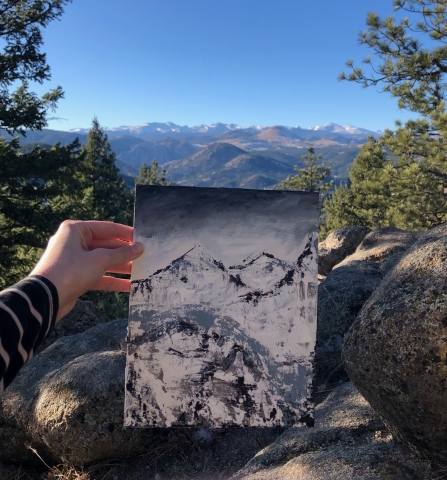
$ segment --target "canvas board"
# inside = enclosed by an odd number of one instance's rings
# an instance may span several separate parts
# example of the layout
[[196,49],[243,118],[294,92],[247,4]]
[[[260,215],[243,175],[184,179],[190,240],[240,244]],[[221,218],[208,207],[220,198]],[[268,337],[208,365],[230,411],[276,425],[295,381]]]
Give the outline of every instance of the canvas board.
[[316,338],[318,193],[187,187],[136,185],[134,239],[145,244],[144,254],[132,264],[124,422],[125,427],[168,427],[198,425],[218,428],[233,425],[264,427],[298,425],[313,414],[311,395],[313,357]]

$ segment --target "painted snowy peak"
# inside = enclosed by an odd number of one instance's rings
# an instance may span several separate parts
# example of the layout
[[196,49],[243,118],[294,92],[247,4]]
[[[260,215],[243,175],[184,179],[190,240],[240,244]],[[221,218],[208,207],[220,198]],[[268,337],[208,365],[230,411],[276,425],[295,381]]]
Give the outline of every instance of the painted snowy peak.
[[[312,242],[308,241],[304,250],[295,263],[283,261],[266,252],[253,255],[243,261],[242,265],[231,266],[226,268],[223,263],[213,258],[202,245],[197,245],[162,269],[157,271],[147,279],[133,280],[131,292],[132,304],[145,303],[149,301],[151,305],[155,303],[159,309],[164,302],[171,307],[178,304],[199,303],[209,304],[211,298],[213,305],[227,304],[230,297],[235,303],[241,299],[256,304],[260,296],[274,295],[281,287],[294,284],[299,275],[304,276],[304,272],[309,270],[313,258]],[[157,299],[160,293],[163,298]]]
[[[163,269],[156,272],[147,279],[133,280],[130,299],[131,313],[137,319],[145,318],[150,322],[150,316],[157,313],[168,313],[182,317],[194,318],[199,325],[210,328],[217,317],[221,316],[230,317],[238,322],[242,331],[266,346],[273,358],[285,362],[289,356],[307,355],[314,345],[315,311],[317,290],[315,264],[315,242],[310,239],[295,263],[284,262],[265,252],[253,257],[242,265],[227,268],[220,262],[216,260],[199,244]],[[300,342],[296,342],[295,331],[299,332]]]
[[125,425],[169,427],[177,425],[207,425],[217,427],[231,424],[257,426],[292,425],[309,419],[313,408],[309,402],[312,373],[312,359],[316,330],[316,236],[311,235],[295,262],[284,261],[267,252],[253,254],[236,265],[226,267],[201,245],[197,245],[162,269],[143,280],[133,280],[130,303],[126,408]]

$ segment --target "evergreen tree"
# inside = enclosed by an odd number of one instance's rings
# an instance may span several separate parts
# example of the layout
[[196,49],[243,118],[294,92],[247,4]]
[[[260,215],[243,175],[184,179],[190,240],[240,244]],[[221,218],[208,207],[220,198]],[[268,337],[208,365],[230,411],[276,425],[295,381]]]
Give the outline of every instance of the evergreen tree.
[[92,122],[92,126],[88,133],[87,142],[83,150],[84,156],[84,177],[85,185],[81,204],[83,218],[90,219],[107,220],[132,225],[133,217],[133,202],[131,194],[127,190],[124,180],[119,175],[119,169],[115,166],[116,156],[110,146],[107,136],[101,127],[96,116]]
[[318,165],[322,158],[321,153],[317,156],[314,151],[314,148],[310,147],[307,149],[309,153],[300,157],[304,161],[305,168],[298,169],[297,165],[293,168],[299,173],[287,178],[278,184],[276,188],[280,190],[292,190],[315,191],[322,193],[328,191],[331,187],[334,181],[328,179],[330,175],[331,166],[325,166],[324,160],[320,165]]
[[391,162],[387,158],[387,154],[384,148],[375,140],[370,138],[368,143],[364,145],[358,155],[355,159],[349,173],[350,184],[350,188],[352,199],[349,207],[351,216],[357,217],[357,224],[368,225],[375,229],[390,224],[391,220],[389,207],[391,198],[391,179],[389,173],[392,166]]
[[171,182],[166,181],[166,170],[164,169],[160,171],[157,160],[153,160],[151,167],[144,163],[140,166],[139,174],[135,181],[136,184],[157,185],[171,185]]
[[320,234],[323,239],[330,231],[352,225],[365,225],[376,228],[392,224],[392,210],[389,203],[392,199],[390,169],[394,169],[392,163],[388,160],[386,150],[376,140],[372,138],[363,146],[349,171],[349,183],[336,188],[332,194],[324,200],[325,220]]
[[[447,0],[393,0],[395,10],[403,10],[409,15],[398,22],[392,15],[382,19],[375,12],[367,15],[367,31],[360,33],[359,42],[369,47],[374,53],[374,58],[368,57],[364,60],[367,69],[355,66],[352,61],[347,62],[351,74],[341,73],[340,79],[360,83],[365,87],[378,86],[398,99],[399,107],[418,113],[422,118],[409,121],[404,125],[396,121],[396,131],[387,130],[377,144],[381,151],[380,156],[376,151],[372,157],[383,162],[383,168],[378,170],[376,185],[371,192],[372,185],[364,182],[359,183],[355,177],[355,170],[365,159],[366,152],[362,150],[360,159],[355,161],[350,175],[351,183],[349,194],[355,205],[363,202],[358,197],[367,194],[371,200],[375,197],[376,202],[362,204],[370,210],[370,215],[360,217],[358,221],[373,227],[391,223],[401,228],[423,230],[447,221],[447,146],[445,140],[447,133],[447,115],[445,101],[445,77],[447,70]],[[336,205],[334,196],[334,204],[328,199],[328,225],[338,228],[336,218],[343,224],[343,218],[349,217],[349,208],[342,202]],[[337,209],[343,207],[344,213]]]
[[350,187],[350,183],[335,187],[331,195],[324,199],[323,206],[323,213],[320,217],[319,241],[323,241],[332,231],[354,225],[362,225],[362,223],[351,207],[353,202],[353,196]]
[[[42,248],[61,220],[70,213],[71,209],[67,203],[52,203],[56,199],[76,190],[73,173],[79,162],[79,144],[75,142],[67,147],[55,146],[48,150],[42,150],[38,147],[27,153],[21,152],[19,138],[15,137],[8,141],[0,136],[0,288],[17,280],[29,271]],[[25,135],[25,129],[42,129],[46,124],[47,112],[55,108],[58,100],[63,97],[63,90],[59,86],[40,97],[29,91],[29,82],[42,83],[50,79],[50,68],[47,63],[45,54],[40,51],[43,42],[41,30],[63,13],[63,6],[71,0],[4,0],[0,8],[0,37],[2,41],[2,50],[0,54],[0,128],[11,134]]]
[[[78,207],[77,218],[107,220],[132,225],[133,221],[133,198],[131,193],[127,191],[124,180],[119,176],[119,169],[115,166],[116,155],[112,150],[106,134],[95,117],[92,122],[92,126],[88,133],[87,141],[83,148],[83,159],[82,168],[78,173],[82,179],[82,187],[78,193],[77,203]],[[128,316],[128,295],[124,293],[92,291],[84,294],[83,299],[95,302],[109,319],[121,318]],[[69,200],[73,203],[73,197]]]
[[[24,134],[25,128],[41,130],[46,124],[46,118],[48,109],[54,109],[58,100],[63,97],[63,92],[60,86],[46,93],[40,98],[34,93],[29,91],[29,81],[41,83],[51,78],[49,66],[46,61],[46,55],[39,50],[43,43],[41,29],[46,27],[51,21],[61,16],[63,12],[63,6],[72,0],[2,0],[0,8],[0,37],[2,41],[3,50],[0,54],[0,127],[12,134],[16,132]],[[18,83],[15,91],[11,92],[10,87]]]
[[375,58],[380,59],[381,63],[375,64],[373,59],[369,56],[364,59],[364,63],[370,66],[368,73],[362,67],[354,67],[353,62],[348,60],[347,65],[352,71],[349,75],[342,73],[339,78],[359,83],[366,87],[375,86],[383,86],[383,91],[388,92],[397,99],[400,108],[416,112],[427,118],[435,111],[444,111],[445,75],[447,71],[447,50],[445,43],[447,36],[447,0],[393,0],[394,9],[405,11],[408,15],[399,22],[392,15],[381,19],[374,11],[368,14],[366,23],[368,28],[359,34],[359,44],[368,46],[374,53]]

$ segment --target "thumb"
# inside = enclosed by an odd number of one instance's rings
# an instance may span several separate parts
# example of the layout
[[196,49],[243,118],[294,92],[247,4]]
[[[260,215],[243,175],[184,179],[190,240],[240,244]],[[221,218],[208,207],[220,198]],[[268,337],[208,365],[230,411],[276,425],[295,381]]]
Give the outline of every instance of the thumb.
[[107,250],[109,255],[109,259],[108,263],[107,270],[113,267],[118,265],[125,264],[137,258],[142,254],[144,250],[144,244],[137,242],[131,245],[120,247],[115,249],[111,249]]

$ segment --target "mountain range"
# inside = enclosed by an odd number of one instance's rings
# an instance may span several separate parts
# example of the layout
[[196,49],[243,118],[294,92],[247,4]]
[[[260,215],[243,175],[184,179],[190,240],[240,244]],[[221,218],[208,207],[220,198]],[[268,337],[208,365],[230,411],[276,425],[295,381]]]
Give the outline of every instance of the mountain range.
[[[328,123],[321,126],[315,126],[304,129],[298,126],[293,127],[285,126],[256,126],[244,127],[234,124],[215,123],[210,125],[188,126],[181,126],[171,122],[161,123],[155,122],[131,126],[123,126],[110,128],[106,126],[104,129],[109,136],[128,135],[153,141],[158,140],[167,136],[174,138],[181,138],[190,142],[192,137],[197,138],[215,136],[231,136],[256,135],[269,130],[277,128],[281,129],[285,135],[293,138],[299,136],[303,138],[318,138],[315,132],[335,133],[341,135],[357,135],[361,136],[376,135],[381,132],[374,132],[366,129],[350,126],[342,126],[332,123]],[[69,131],[73,133],[87,134],[88,128],[76,128]]]
[[[342,126],[332,123],[307,128],[282,126],[260,126],[242,127],[238,125],[220,123],[190,127],[177,125],[171,122],[162,123],[154,122],[140,125],[104,128],[117,159],[116,164],[130,186],[142,163],[150,164],[155,158],[167,171],[167,179],[181,185],[256,188],[272,188],[281,180],[294,173],[294,166],[302,167],[301,156],[306,154],[308,147],[313,146],[317,154],[322,154],[325,161],[332,164],[332,176],[338,182],[348,177],[348,168],[357,154],[361,145],[366,142],[369,136],[377,136],[381,133],[351,126]],[[21,145],[29,144],[52,145],[58,142],[65,145],[79,137],[80,143],[86,143],[88,128],[77,128],[67,132],[47,129],[40,131],[28,131]],[[3,131],[5,138],[11,137]]]

